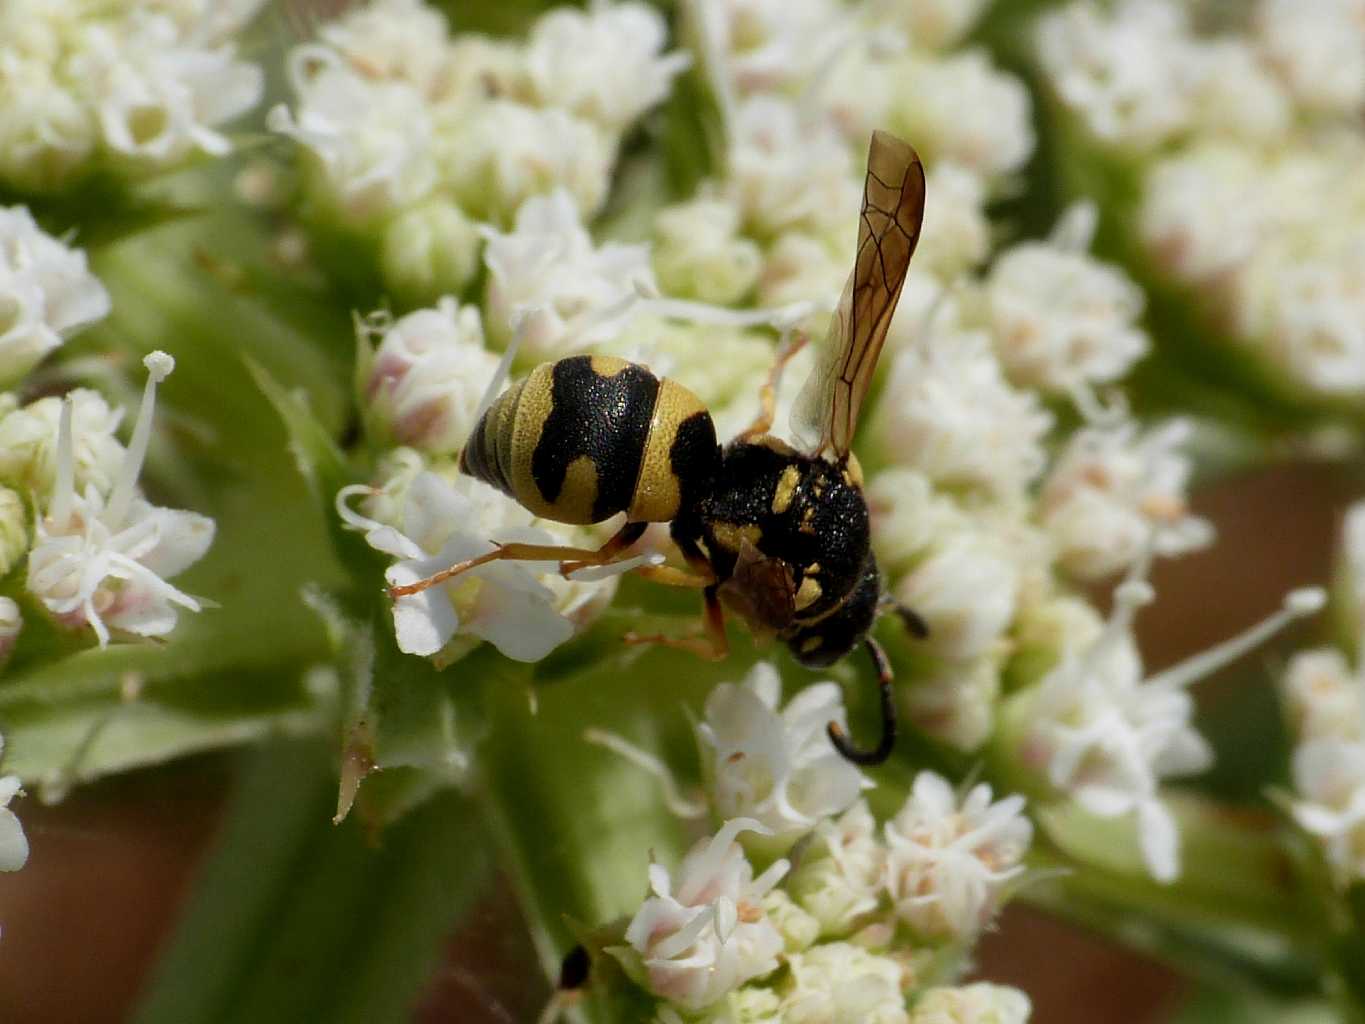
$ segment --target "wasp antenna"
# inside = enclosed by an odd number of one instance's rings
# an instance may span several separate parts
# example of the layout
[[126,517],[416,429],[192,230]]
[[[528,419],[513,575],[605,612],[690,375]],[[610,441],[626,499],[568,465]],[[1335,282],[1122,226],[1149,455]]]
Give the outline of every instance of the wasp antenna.
[[864,766],[874,766],[886,762],[894,747],[897,732],[894,695],[892,687],[893,675],[885,652],[877,641],[869,636],[864,639],[864,645],[872,659],[878,678],[879,695],[882,721],[882,732],[878,745],[871,751],[860,750],[853,746],[841,726],[835,722],[829,723],[827,730],[830,740],[840,755],[852,763]]

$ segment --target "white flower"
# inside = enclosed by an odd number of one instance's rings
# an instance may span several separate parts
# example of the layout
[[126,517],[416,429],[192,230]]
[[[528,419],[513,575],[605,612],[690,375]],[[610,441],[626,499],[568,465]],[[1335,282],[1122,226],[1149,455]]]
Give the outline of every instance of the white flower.
[[917,470],[902,466],[893,466],[871,477],[864,489],[872,525],[872,537],[879,565],[887,576],[898,577],[926,551],[934,539],[949,529],[960,528],[963,518],[948,498],[937,494],[928,479]]
[[1343,887],[1365,878],[1365,743],[1328,739],[1314,739],[1300,746],[1293,752],[1292,771],[1295,787],[1302,799],[1295,801],[1292,808],[1294,818],[1302,828],[1322,841],[1330,865],[1338,883]]
[[[741,819],[727,822],[713,838],[700,840],[684,859],[674,877],[660,865],[651,865],[649,875],[652,894],[635,913],[624,935],[638,960],[643,982],[655,994],[687,1010],[699,1010],[714,1003],[744,983],[775,970],[784,940],[762,911],[762,900],[787,871],[788,863],[781,859],[757,878],[735,838],[742,831],[763,831],[757,822]],[[631,957],[624,951],[614,951],[630,969]]]
[[1021,586],[1021,566],[1014,551],[997,541],[992,531],[961,528],[937,539],[928,552],[893,588],[898,601],[916,611],[930,628],[926,641],[937,654],[956,659],[972,659],[990,653],[1012,620],[1017,607]]
[[429,302],[441,296],[462,293],[479,272],[482,241],[476,226],[453,201],[442,197],[433,197],[403,211],[386,224],[380,246],[379,261],[387,286],[409,302]]
[[720,684],[709,695],[698,734],[707,757],[706,774],[712,785],[716,812],[722,818],[750,817],[781,838],[809,830],[820,819],[842,813],[868,784],[858,768],[843,758],[831,744],[825,729],[833,721],[846,729],[846,716],[838,684],[824,681],[804,688],[779,712],[782,679],[769,662],[756,663],[742,685]]
[[1365,678],[1353,672],[1341,652],[1332,647],[1297,652],[1290,661],[1281,684],[1281,690],[1291,728],[1298,740],[1336,739],[1351,741],[1365,740]]
[[973,50],[947,57],[918,59],[908,63],[892,115],[894,125],[932,160],[951,160],[989,180],[1017,170],[1030,156],[1035,144],[1029,92],[1016,76],[997,71],[985,51]]
[[521,329],[524,354],[538,360],[551,359],[614,337],[634,313],[633,304],[642,291],[656,292],[647,246],[612,243],[595,246],[570,196],[563,189],[529,199],[518,209],[514,230],[506,234],[490,228],[484,258],[489,270],[488,299],[492,328],[505,336]]
[[1323,238],[1329,227],[1324,224],[1309,243],[1291,237],[1263,247],[1237,283],[1237,325],[1243,335],[1260,342],[1261,350],[1313,391],[1328,395],[1359,396],[1365,393],[1365,231],[1358,231],[1342,239]]
[[966,986],[934,988],[928,991],[916,1002],[910,1024],[1025,1024],[1030,1018],[1032,1006],[1027,994],[1015,988],[982,982],[977,982]]
[[714,30],[723,67],[715,69],[742,92],[769,90],[800,83],[812,75],[845,44],[848,35],[847,16],[841,5],[831,0],[722,0],[722,2],[699,5],[704,16],[715,21]]
[[[0,176],[26,190],[43,191],[61,186],[83,168],[95,147],[99,130],[92,110],[76,95],[74,87],[60,79],[50,60],[23,57],[0,50],[0,95],[5,99],[0,111]],[[0,24],[0,39],[10,39],[9,26]],[[0,19],[8,8],[0,4]],[[14,4],[16,12],[22,5]]]
[[661,210],[653,222],[656,239],[653,255],[653,266],[662,287],[669,294],[722,305],[734,304],[743,299],[756,285],[763,262],[762,253],[755,242],[739,235],[741,213],[735,204],[719,197],[704,196]]
[[944,777],[925,770],[916,777],[909,797],[899,813],[883,827],[887,844],[886,887],[899,917],[924,939],[971,940],[989,923],[998,908],[1004,886],[1023,872],[1022,859],[1032,839],[1032,825],[1023,813],[1025,798],[1015,795],[993,802],[990,785],[978,784],[960,800]]
[[5,597],[0,597],[0,665],[6,660],[13,651],[23,627],[22,613],[17,603],[12,599]]
[[57,444],[56,481],[44,515],[38,517],[34,547],[30,551],[26,586],[61,622],[72,627],[90,626],[102,646],[108,642],[111,629],[146,636],[165,636],[176,626],[177,607],[199,612],[200,602],[166,582],[201,558],[213,540],[214,521],[196,513],[154,506],[137,496],[135,488],[150,436],[156,385],[170,373],[175,362],[165,353],[153,352],[144,361],[150,374],[133,436],[119,474],[107,496],[88,483],[83,493],[76,492],[71,401],[63,404]]
[[1281,610],[1236,637],[1144,680],[1141,660],[1132,636],[1132,621],[1138,607],[1152,599],[1152,589],[1144,582],[1148,559],[1142,559],[1114,593],[1114,609],[1100,636],[1079,654],[1067,653],[1036,687],[1013,698],[1024,719],[1025,738],[1020,753],[1025,765],[1042,771],[1053,788],[1073,796],[1084,809],[1101,817],[1136,816],[1143,857],[1154,878],[1167,883],[1180,875],[1176,821],[1160,799],[1159,780],[1201,771],[1211,763],[1212,749],[1192,725],[1194,704],[1187,687],[1236,658],[1288,623],[1321,608],[1325,597],[1320,590],[1300,590],[1288,595]]
[[992,734],[997,700],[1000,692],[1000,669],[997,657],[983,656],[966,662],[949,662],[923,678],[915,678],[911,684],[902,688],[902,702],[908,719],[921,731],[948,745],[965,752],[977,751]]
[[456,106],[444,111],[434,160],[468,214],[499,224],[507,224],[528,199],[561,188],[566,190],[583,216],[595,214],[606,198],[616,154],[615,139],[594,124],[558,108],[538,108],[504,98],[481,101],[472,111]]
[[1360,637],[1365,638],[1365,501],[1358,501],[1348,509],[1344,518],[1339,569],[1342,575],[1346,601],[1351,615],[1351,622]]
[[[29,845],[18,818],[9,806],[14,797],[22,792],[20,777],[13,775],[0,776],[0,871],[13,871],[21,869],[28,859]],[[0,753],[3,753],[4,745],[3,738],[0,738]]]
[[875,822],[864,800],[859,800],[838,819],[821,821],[785,886],[794,899],[819,922],[822,938],[846,936],[879,907],[885,864],[885,851],[877,839]]
[[848,226],[859,208],[860,185],[849,146],[831,121],[811,118],[791,100],[764,93],[741,102],[731,132],[726,192],[743,211],[746,224],[756,235],[770,237],[790,229],[801,229],[817,233],[827,231],[848,232],[850,245],[853,238]]
[[878,14],[888,17],[901,26],[909,40],[917,47],[938,50],[948,49],[958,43],[973,27],[987,5],[987,0],[916,0],[912,3],[889,3],[873,6]]
[[[497,561],[480,566],[449,582],[394,600],[394,623],[399,650],[426,657],[440,653],[458,632],[489,641],[510,659],[529,662],[539,660],[573,634],[573,623],[556,609],[556,594],[539,579],[558,570],[555,562]],[[552,533],[531,527],[532,516],[514,502],[481,482],[461,475],[452,483],[432,472],[422,472],[406,488],[401,529],[361,517],[345,504],[351,496],[370,492],[366,487],[345,487],[337,494],[337,512],[348,527],[364,531],[371,547],[399,559],[385,574],[390,586],[415,582],[451,565],[492,551],[496,542],[557,543]]]
[[1191,470],[1190,460],[1181,451],[1192,429],[1187,421],[1174,420],[1139,435],[1132,420],[1112,426],[1082,428],[1073,435],[1044,482],[1038,500],[1038,518],[1053,540],[1060,565],[1077,578],[1094,580],[1131,567],[1149,545],[1160,555],[1176,556],[1210,543],[1214,530],[1206,520],[1190,514],[1185,497]]
[[[929,169],[926,182],[926,194],[934,197],[933,202],[926,204],[921,240],[916,249],[915,274],[910,275],[910,282],[923,277],[924,270],[947,282],[980,265],[991,249],[991,226],[985,214],[985,189],[982,179],[977,173],[949,160],[937,160]],[[904,317],[898,312],[896,321]]]
[[343,17],[324,24],[318,30],[319,39],[344,57],[351,67],[366,78],[378,80],[401,80],[412,84],[424,96],[434,98],[450,85],[455,73],[451,66],[450,41],[446,18],[437,7],[421,0],[371,0],[367,4],[355,8]]
[[85,252],[67,246],[40,229],[26,207],[0,207],[0,385],[13,383],[35,366],[46,354],[60,346],[65,337],[108,314],[111,300],[102,283],[89,271]]
[[1261,0],[1255,11],[1256,38],[1269,63],[1280,74],[1300,104],[1313,111],[1354,115],[1365,102],[1365,5],[1358,0],[1316,0],[1307,4],[1290,0]]
[[23,494],[34,494],[46,500],[57,478],[59,425],[67,405],[71,407],[72,453],[74,461],[74,488],[81,493],[90,485],[105,495],[112,489],[126,458],[125,450],[114,435],[124,411],[110,407],[103,395],[90,389],[76,388],[62,398],[46,397],[0,416],[0,477]]
[[629,2],[612,5],[596,5],[587,12],[557,7],[539,19],[529,35],[526,56],[527,72],[536,98],[541,104],[559,106],[621,132],[636,118],[667,95],[673,77],[689,64],[690,58],[686,53],[661,54],[668,33],[663,19],[657,11],[642,4]]
[[788,958],[790,977],[786,984],[782,1001],[782,1021],[786,1024],[839,1024],[856,1021],[860,1024],[908,1024],[903,988],[906,984],[905,967],[889,957],[879,956],[850,943],[837,942],[817,946]]
[[1169,0],[1124,0],[1110,16],[1097,4],[1080,0],[1042,18],[1037,37],[1038,52],[1053,88],[1063,102],[1083,116],[1090,131],[1105,141],[1141,148],[1154,147],[1184,128],[1191,117],[1192,91],[1189,87],[1188,48],[1192,45],[1184,12]]
[[928,331],[917,344],[898,353],[891,366],[883,398],[872,415],[870,426],[886,458],[916,468],[938,484],[982,489],[999,496],[1014,495],[1037,475],[1045,463],[1040,442],[1051,426],[1052,416],[1042,408],[1035,393],[1017,390],[1008,385],[984,331]]
[[[362,357],[357,368],[359,387],[372,432],[439,456],[458,453],[472,432],[483,395],[498,368],[499,358],[485,348],[478,306],[459,306],[454,299],[444,298],[434,308],[419,310],[387,324],[361,324]],[[381,340],[372,351],[366,336],[377,333]]]
[[[1161,161],[1146,176],[1138,230],[1160,266],[1189,282],[1214,282],[1243,265],[1257,249],[1272,218],[1281,213],[1268,195],[1263,157],[1247,147],[1219,142],[1204,143]],[[1218,189],[1208,189],[1210,180],[1219,182]]]
[[1145,303],[1142,291],[1120,269],[1098,262],[1085,253],[1055,242],[1023,242],[1005,251],[993,265],[983,285],[986,313],[1004,369],[1016,383],[1051,392],[1065,392],[1086,384],[1107,383],[1118,379],[1149,349],[1146,336],[1137,323]]
[[282,104],[270,109],[266,125],[273,131],[288,135],[310,152],[320,167],[327,200],[351,220],[362,221],[388,213],[425,197],[437,183],[437,170],[432,150],[433,124],[427,102],[413,85],[401,81],[368,79],[351,67],[334,51],[316,43],[296,47],[289,55],[287,70],[298,103],[295,113]]
[[850,269],[850,260],[841,256],[828,242],[804,231],[784,231],[768,248],[758,284],[758,301],[761,306],[770,307],[806,300],[817,301],[832,309],[838,300]]
[[1187,57],[1190,63],[1194,94],[1191,114],[1193,127],[1202,134],[1225,135],[1250,141],[1274,141],[1285,135],[1291,126],[1293,113],[1289,97],[1281,84],[1267,69],[1254,50],[1242,40],[1223,39],[1209,42],[1192,48]]
[[264,90],[264,74],[256,65],[237,60],[230,44],[205,45],[186,38],[172,19],[156,13],[136,11],[119,24],[91,24],[82,35],[80,52],[72,59],[70,74],[97,115],[106,146],[121,156],[161,165],[181,160],[195,150],[219,157],[231,150],[231,142],[217,128],[256,105]]

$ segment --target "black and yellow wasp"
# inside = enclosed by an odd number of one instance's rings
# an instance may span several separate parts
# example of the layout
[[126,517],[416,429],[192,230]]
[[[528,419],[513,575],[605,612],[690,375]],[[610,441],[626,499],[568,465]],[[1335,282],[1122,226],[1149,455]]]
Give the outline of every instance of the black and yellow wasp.
[[[728,653],[722,606],[736,612],[756,633],[778,637],[808,667],[826,666],[864,643],[878,670],[883,721],[882,739],[873,751],[856,750],[833,722],[830,738],[846,759],[871,765],[887,758],[895,738],[888,660],[869,631],[885,600],[871,542],[860,467],[851,450],[853,435],[921,229],[926,192],[922,163],[909,144],[880,131],[871,139],[855,260],[818,365],[800,396],[792,422],[803,445],[799,450],[771,435],[777,379],[790,347],[763,388],[761,412],[755,422],[722,449],[710,413],[691,391],[632,362],[605,356],[579,355],[540,365],[504,392],[483,414],[462,454],[461,469],[505,492],[538,517],[571,524],[597,523],[624,512],[627,522],[598,550],[510,543],[412,584],[390,589],[394,598],[415,592],[493,560],[559,560],[564,573],[621,560],[651,522],[671,522],[670,535],[690,569],[649,565],[635,570],[661,582],[701,588],[705,603],[705,636],[692,638],[628,637],[629,641],[665,643],[718,659]],[[901,611],[912,628],[919,624],[911,612]]]

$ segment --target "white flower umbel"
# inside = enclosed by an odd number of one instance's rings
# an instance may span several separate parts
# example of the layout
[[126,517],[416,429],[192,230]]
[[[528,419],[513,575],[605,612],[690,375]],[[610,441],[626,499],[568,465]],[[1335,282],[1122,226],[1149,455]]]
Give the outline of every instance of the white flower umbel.
[[[357,367],[358,388],[371,436],[392,439],[435,455],[452,456],[460,451],[475,426],[481,400],[498,367],[499,357],[486,349],[478,306],[461,306],[452,298],[443,298],[434,308],[419,310],[390,323],[372,318],[357,324],[361,349]],[[378,347],[371,348],[369,337],[379,335]]]
[[1365,740],[1365,675],[1353,671],[1342,653],[1334,648],[1320,648],[1296,653],[1289,662],[1281,684],[1281,692],[1287,718],[1298,742],[1326,739],[1353,741]]
[[1222,135],[1251,142],[1273,143],[1283,138],[1290,129],[1294,113],[1288,93],[1252,47],[1241,39],[1209,40],[1191,51],[1189,57],[1194,93],[1192,128],[1197,134],[1211,136]]
[[850,148],[833,122],[809,113],[790,100],[775,94],[758,94],[740,103],[731,132],[725,192],[743,211],[746,227],[758,237],[771,237],[785,230],[799,229],[818,234],[846,229],[850,215],[857,215],[860,188]]
[[289,55],[287,69],[297,106],[293,112],[281,103],[268,112],[267,127],[292,138],[310,153],[317,165],[322,195],[348,220],[359,222],[390,213],[427,195],[438,181],[432,149],[432,114],[423,95],[410,83],[387,79],[372,80],[344,61],[337,52],[318,43],[296,47]]
[[709,695],[698,733],[706,757],[705,774],[711,784],[715,811],[723,819],[742,817],[757,820],[774,836],[790,838],[813,827],[821,819],[839,814],[851,805],[869,784],[857,767],[838,754],[825,732],[832,721],[846,728],[846,715],[839,686],[829,681],[805,687],[780,711],[781,679],[774,665],[763,661],[754,666],[742,684],[720,684]]
[[539,19],[529,35],[525,60],[534,96],[540,104],[559,106],[617,133],[666,96],[673,78],[691,62],[687,53],[662,54],[668,33],[662,15],[642,3],[629,2],[617,4],[597,4],[585,12],[563,7],[552,10]]
[[548,195],[531,197],[519,208],[512,232],[488,229],[485,259],[489,272],[488,295],[490,329],[506,337],[519,330],[524,354],[538,361],[551,359],[614,337],[635,313],[635,303],[642,292],[656,293],[648,246],[613,243],[595,246],[569,193],[558,189]]
[[1302,828],[1322,843],[1328,862],[1339,885],[1343,887],[1365,878],[1365,742],[1315,738],[1299,746],[1293,754],[1292,772],[1295,789],[1300,798],[1292,803],[1292,816]]
[[108,315],[111,306],[109,295],[99,280],[89,271],[85,253],[50,236],[37,225],[26,207],[0,207],[0,387],[15,383],[73,332]]
[[886,859],[884,849],[877,837],[876,824],[865,801],[859,800],[837,820],[823,820],[817,826],[814,835],[784,887],[800,906],[818,920],[821,937],[846,937],[879,909]]
[[122,22],[90,25],[81,36],[80,51],[72,60],[69,74],[97,115],[105,144],[116,156],[159,168],[175,163],[196,151],[219,157],[230,151],[231,142],[218,128],[253,107],[262,98],[265,77],[258,66],[237,59],[231,43],[214,44],[188,38],[172,18],[145,9],[132,11]]
[[846,941],[818,945],[788,958],[790,977],[784,986],[781,1019],[785,1024],[830,1024],[855,1021],[861,1024],[908,1024],[904,991],[908,984],[905,966],[890,957],[879,956]]
[[1014,617],[1021,587],[1022,566],[1016,559],[1017,552],[995,537],[992,531],[964,527],[937,538],[923,558],[893,587],[897,600],[918,612],[930,629],[926,642],[935,653],[958,660],[977,658],[991,652]]
[[[556,562],[488,562],[458,578],[412,595],[399,597],[394,603],[394,625],[400,651],[428,657],[442,651],[457,633],[488,641],[512,660],[538,661],[573,634],[573,622],[556,608],[556,594],[540,578],[557,571]],[[547,531],[532,527],[532,516],[508,497],[469,477],[459,476],[453,483],[434,473],[424,471],[406,486],[401,529],[368,519],[348,507],[349,499],[372,492],[365,486],[343,487],[336,499],[337,512],[349,528],[363,531],[370,546],[399,560],[385,573],[389,585],[409,584],[458,562],[487,553],[499,542],[554,544],[557,539]]]
[[[1055,393],[1119,379],[1148,349],[1148,339],[1137,323],[1145,303],[1142,291],[1120,270],[1091,258],[1085,251],[1096,214],[1092,205],[1079,205],[1066,213],[1052,241],[1020,243],[1003,252],[993,265],[983,284],[984,303],[1001,362],[1015,383]],[[1068,236],[1072,225],[1080,222],[1075,238]]]
[[906,36],[917,47],[936,50],[947,49],[959,42],[972,28],[988,5],[987,0],[917,0],[913,3],[873,3],[870,7],[877,16],[887,18],[900,25]]
[[1045,461],[1041,441],[1053,422],[1034,393],[1015,389],[1006,382],[986,332],[931,329],[917,343],[899,352],[891,365],[884,393],[892,399],[879,402],[868,424],[886,459],[916,468],[938,484],[981,489],[997,496],[1014,496],[1042,470]]
[[[906,293],[921,285],[926,270],[934,276],[927,279],[940,290],[936,280],[951,281],[976,268],[987,256],[991,247],[991,226],[985,211],[986,192],[984,182],[978,174],[948,159],[932,163],[927,175],[926,193],[934,196],[934,203],[926,206],[921,238],[916,250],[916,273],[907,282]],[[902,313],[899,305],[894,321],[904,323],[914,307],[908,306]],[[911,322],[918,322],[923,318],[913,318]]]
[[818,72],[845,44],[848,37],[848,14],[836,0],[724,0],[720,3],[696,3],[697,15],[706,20],[708,30],[714,37],[715,61],[720,65],[709,70],[722,79],[721,87],[727,91],[733,87],[742,94],[800,86]]
[[1037,33],[1038,52],[1052,88],[1063,102],[1082,116],[1091,133],[1109,142],[1143,149],[1157,145],[1185,127],[1191,116],[1192,98],[1188,54],[1192,44],[1184,11],[1170,0],[1123,0],[1112,12],[1089,0],[1079,0],[1042,18]]
[[131,441],[117,479],[107,497],[89,483],[82,494],[76,491],[72,417],[75,408],[69,400],[63,406],[57,441],[56,478],[51,497],[36,522],[34,545],[29,557],[26,586],[63,624],[75,628],[91,627],[102,647],[110,640],[111,629],[143,636],[165,636],[176,626],[178,608],[199,612],[201,602],[166,582],[202,558],[214,536],[214,520],[196,513],[153,506],[137,494],[136,485],[151,434],[156,385],[172,371],[175,362],[163,352],[153,352],[143,361],[150,373]]
[[649,868],[651,895],[632,918],[624,936],[630,949],[612,949],[632,976],[656,995],[693,1012],[711,1005],[747,981],[767,974],[777,967],[784,939],[762,910],[762,899],[784,876],[789,864],[781,859],[756,878],[735,836],[745,831],[765,831],[759,823],[745,818],[726,822],[713,838],[703,839],[694,846],[673,875],[656,863]]
[[1031,154],[1035,143],[1029,92],[1021,80],[996,69],[985,51],[972,50],[945,58],[926,58],[909,61],[891,115],[894,127],[916,143],[929,160],[950,160],[990,181],[1017,170]]
[[0,478],[24,495],[36,495],[42,501],[46,501],[57,479],[59,425],[66,405],[71,406],[72,455],[74,462],[74,488],[82,494],[89,485],[105,495],[111,491],[127,455],[115,433],[123,415],[123,409],[111,408],[103,395],[91,389],[77,388],[60,397],[43,398],[0,417]]
[[1192,432],[1188,421],[1174,420],[1140,434],[1134,422],[1083,428],[1073,435],[1043,483],[1037,506],[1038,519],[1052,539],[1060,566],[1078,579],[1094,580],[1129,568],[1150,545],[1159,555],[1176,556],[1204,546],[1213,539],[1212,525],[1189,512],[1186,494],[1192,463],[1181,451]]
[[1259,0],[1254,17],[1257,40],[1265,58],[1286,83],[1296,99],[1305,108],[1318,113],[1358,115],[1365,102],[1365,4],[1358,0],[1319,0],[1306,4],[1290,0]]
[[736,204],[719,197],[699,197],[687,202],[663,209],[654,219],[656,243],[653,254],[653,266],[663,288],[671,295],[725,305],[737,303],[752,291],[758,280],[763,261],[762,253],[755,242],[739,235],[741,212]]
[[1071,795],[1086,811],[1105,818],[1135,816],[1144,860],[1154,879],[1168,883],[1180,875],[1176,821],[1161,800],[1160,780],[1205,770],[1213,756],[1208,744],[1192,725],[1194,704],[1187,687],[1239,657],[1291,621],[1320,610],[1326,598],[1320,589],[1291,591],[1280,610],[1238,636],[1147,678],[1132,635],[1132,623],[1137,609],[1154,596],[1145,579],[1149,558],[1142,558],[1114,593],[1113,610],[1099,638],[1081,652],[1066,654],[1035,688],[1013,697],[1024,717],[1024,735],[1019,754],[1025,766],[1042,772],[1053,789]]
[[947,745],[966,752],[977,751],[992,734],[1000,689],[1000,672],[999,657],[985,655],[965,662],[948,662],[923,678],[917,677],[912,684],[901,688],[901,702],[907,718],[917,729]]
[[1015,988],[983,982],[978,982],[964,986],[934,988],[924,993],[915,1004],[910,1024],[1025,1024],[1030,1018],[1032,1007],[1027,994]]
[[423,95],[436,97],[449,88],[459,70],[451,67],[450,39],[446,18],[437,7],[422,0],[373,0],[362,6],[355,6],[344,16],[320,26],[318,39],[339,53],[355,70],[372,79],[401,79],[414,85]]
[[[14,871],[23,867],[29,856],[29,846],[20,821],[9,806],[14,797],[22,793],[20,777],[13,775],[0,776],[0,871]],[[3,754],[4,744],[3,737],[0,737],[0,754]]]
[[1023,812],[1025,798],[1015,795],[993,802],[990,785],[978,784],[960,798],[945,778],[926,770],[917,775],[910,795],[900,812],[883,826],[887,845],[886,886],[898,916],[922,938],[930,940],[970,941],[991,921],[1002,899],[1004,886],[1025,871],[1021,861],[1032,839],[1033,827]]

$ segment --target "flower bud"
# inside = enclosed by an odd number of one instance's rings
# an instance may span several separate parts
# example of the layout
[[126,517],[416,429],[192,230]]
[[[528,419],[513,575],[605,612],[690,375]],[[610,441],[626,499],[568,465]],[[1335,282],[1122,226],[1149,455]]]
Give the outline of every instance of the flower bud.
[[1028,996],[1018,989],[979,981],[966,986],[929,989],[916,1003],[910,1024],[1024,1024],[1030,1017],[1032,1006]]
[[418,310],[386,326],[362,327],[362,336],[380,330],[382,339],[372,353],[363,352],[358,366],[361,396],[371,437],[388,438],[435,455],[450,456],[459,452],[475,426],[475,416],[500,360],[485,348],[478,307],[460,306],[448,297],[430,309]]
[[[63,399],[48,396],[0,417],[0,479],[21,493],[45,497],[53,487],[56,469],[58,427]],[[72,418],[75,489],[79,492],[92,485],[102,493],[108,493],[119,473],[126,453],[114,434],[123,413],[110,407],[102,394],[89,389],[76,388],[66,396],[73,404]]]
[[722,199],[704,197],[664,209],[655,220],[656,243],[653,253],[653,265],[661,287],[669,294],[719,305],[732,305],[741,301],[757,284],[763,261],[762,253],[756,243],[739,235],[740,212],[735,205]]
[[948,662],[941,665],[927,678],[914,680],[904,687],[902,701],[907,718],[921,731],[950,746],[967,753],[977,751],[993,732],[996,701],[1000,692],[1000,671],[997,657],[988,655],[965,662]]
[[790,954],[802,951],[813,945],[820,936],[821,926],[817,919],[794,902],[784,890],[776,889],[764,896],[762,904],[763,911],[782,936],[786,953]]
[[828,1024],[832,1022],[857,1021],[861,1024],[908,1024],[909,1016],[905,1009],[905,975],[902,966],[892,958],[875,955],[851,943],[838,942],[820,945],[788,957],[791,975],[783,1001],[783,1021],[787,1024]]
[[478,271],[481,242],[476,227],[455,203],[437,197],[402,212],[386,226],[380,248],[380,262],[386,286],[406,304],[432,303],[444,295],[458,294],[464,291]]
[[0,577],[9,573],[27,551],[29,544],[28,517],[24,501],[16,491],[6,487],[0,487]]
[[817,825],[814,836],[784,888],[819,924],[821,938],[846,936],[878,909],[885,853],[876,836],[876,824],[865,802],[861,800],[836,820],[824,820]]

